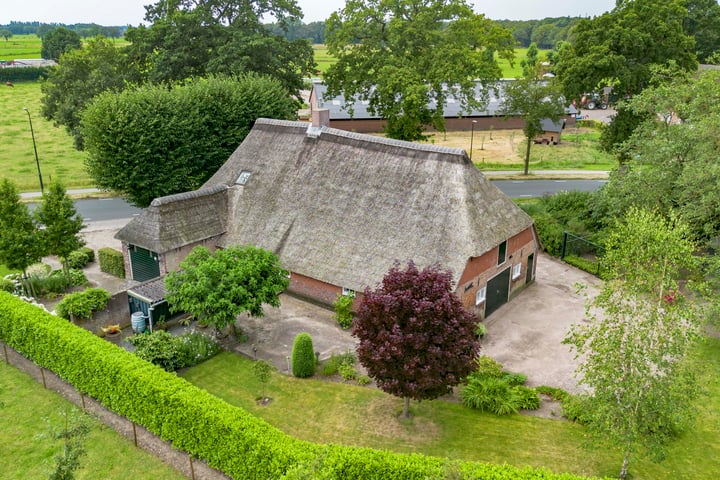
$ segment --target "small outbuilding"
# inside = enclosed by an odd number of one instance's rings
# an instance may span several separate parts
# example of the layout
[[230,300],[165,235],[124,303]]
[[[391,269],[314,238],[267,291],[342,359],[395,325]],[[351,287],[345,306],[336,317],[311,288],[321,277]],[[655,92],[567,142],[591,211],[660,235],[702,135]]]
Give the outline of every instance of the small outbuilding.
[[313,123],[258,119],[248,136],[221,168],[198,190],[155,199],[148,208],[115,235],[122,241],[127,271],[136,276],[132,252],[143,248],[156,262],[161,275],[176,269],[193,247],[203,244],[211,249],[250,244],[273,251],[290,274],[290,292],[329,305],[340,295],[375,287],[396,261],[412,260],[420,267],[436,264],[453,271],[457,294],[466,306],[483,317],[492,313],[534,279],[539,244],[532,219],[481,174],[462,149],[412,143],[327,128],[327,111],[315,111]]
[[538,144],[553,145],[560,144],[562,131],[565,129],[566,123],[566,119],[561,119],[556,121],[546,118],[541,121],[541,126],[543,133],[534,139],[534,143]]

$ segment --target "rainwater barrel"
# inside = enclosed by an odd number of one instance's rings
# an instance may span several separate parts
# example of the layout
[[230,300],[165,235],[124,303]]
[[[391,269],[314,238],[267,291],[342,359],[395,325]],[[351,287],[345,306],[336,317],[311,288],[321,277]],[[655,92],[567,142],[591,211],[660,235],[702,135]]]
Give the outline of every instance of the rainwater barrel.
[[146,320],[143,312],[140,311],[131,313],[131,326],[134,333],[141,333],[145,331],[146,327]]

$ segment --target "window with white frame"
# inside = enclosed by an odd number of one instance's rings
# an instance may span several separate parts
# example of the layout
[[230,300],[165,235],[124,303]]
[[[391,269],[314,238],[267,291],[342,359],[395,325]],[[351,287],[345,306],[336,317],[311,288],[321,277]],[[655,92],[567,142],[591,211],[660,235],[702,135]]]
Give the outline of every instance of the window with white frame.
[[477,290],[476,297],[476,305],[480,305],[482,303],[486,300],[486,286],[485,286]]
[[523,264],[519,263],[513,266],[512,275],[512,280],[515,280],[520,277],[522,269],[522,265]]
[[355,291],[351,289],[344,287],[342,287],[342,295],[344,296],[355,297]]

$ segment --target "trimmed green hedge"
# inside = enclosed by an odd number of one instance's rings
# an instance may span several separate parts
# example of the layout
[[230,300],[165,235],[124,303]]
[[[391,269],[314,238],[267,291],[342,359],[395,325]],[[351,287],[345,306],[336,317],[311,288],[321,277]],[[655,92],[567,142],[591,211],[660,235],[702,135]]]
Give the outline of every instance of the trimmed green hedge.
[[[330,478],[355,479],[421,479],[436,477],[442,473],[445,459],[334,445],[318,445],[292,438],[240,408],[234,407],[185,381],[86,331],[4,292],[0,292],[0,339],[42,367],[52,370],[80,391],[96,399],[108,408],[153,432],[177,448],[187,452],[236,479],[257,479],[280,478],[292,467],[322,458],[322,472]],[[467,462],[460,465],[466,479],[575,480],[583,477],[567,474],[554,474],[544,470]]]
[[123,255],[120,251],[107,247],[98,249],[98,260],[101,271],[115,276],[121,278],[125,278],[125,268]]
[[46,78],[49,72],[53,67],[9,67],[0,69],[0,81],[5,82],[9,81],[13,82],[30,81],[37,81]]

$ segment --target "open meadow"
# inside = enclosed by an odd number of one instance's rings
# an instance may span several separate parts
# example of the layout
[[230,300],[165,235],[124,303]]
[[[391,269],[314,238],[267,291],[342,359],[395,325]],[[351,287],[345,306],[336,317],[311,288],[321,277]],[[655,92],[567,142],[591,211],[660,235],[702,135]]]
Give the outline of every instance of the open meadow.
[[39,191],[40,187],[31,131],[27,112],[22,109],[27,107],[31,117],[40,168],[44,185],[49,185],[52,180],[61,180],[67,188],[93,187],[94,183],[84,169],[84,153],[76,150],[73,145],[73,140],[64,129],[55,127],[52,123],[41,116],[40,87],[39,82],[17,82],[14,87],[0,86],[0,163],[0,178],[7,178],[15,182],[21,191]]

